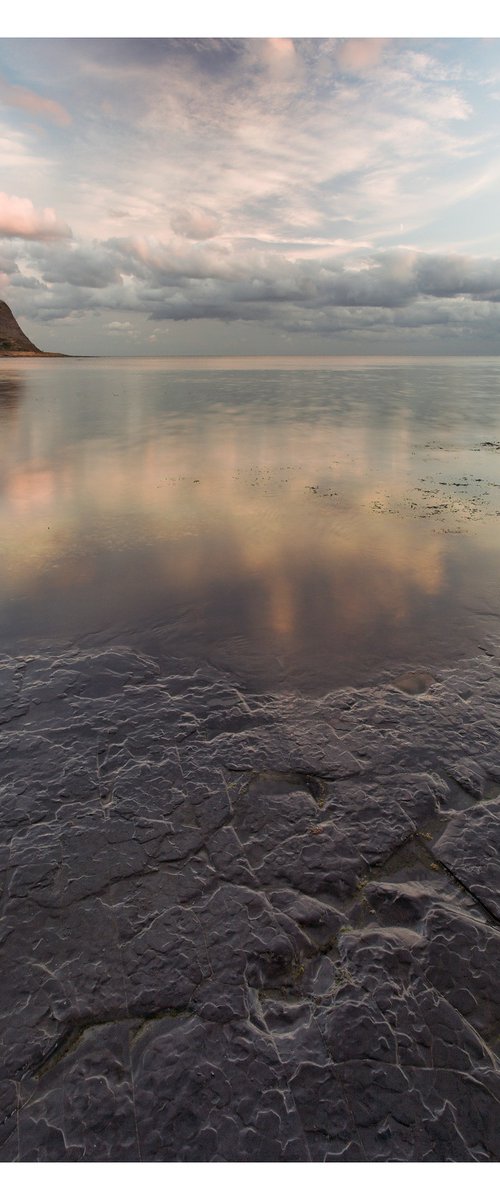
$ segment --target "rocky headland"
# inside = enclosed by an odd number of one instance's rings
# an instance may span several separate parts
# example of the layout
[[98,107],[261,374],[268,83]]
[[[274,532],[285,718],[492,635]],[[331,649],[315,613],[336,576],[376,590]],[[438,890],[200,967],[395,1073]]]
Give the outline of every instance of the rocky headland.
[[4,301],[0,300],[0,357],[66,357],[60,353],[40,350],[34,345],[21,329],[9,306]]

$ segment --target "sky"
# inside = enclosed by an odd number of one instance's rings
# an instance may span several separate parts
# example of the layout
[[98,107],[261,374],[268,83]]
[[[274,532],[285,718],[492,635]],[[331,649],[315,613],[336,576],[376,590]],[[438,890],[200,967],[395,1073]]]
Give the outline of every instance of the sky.
[[5,38],[0,41],[0,293],[38,346],[74,354],[497,354],[500,343],[500,38],[193,37],[185,38]]

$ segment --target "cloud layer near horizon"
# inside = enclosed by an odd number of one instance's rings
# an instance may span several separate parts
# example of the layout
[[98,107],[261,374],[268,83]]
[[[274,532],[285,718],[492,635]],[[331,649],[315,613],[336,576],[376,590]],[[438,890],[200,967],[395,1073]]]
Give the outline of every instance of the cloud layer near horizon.
[[[399,330],[421,351],[428,345],[453,351],[464,336],[480,351],[496,350],[500,313],[500,239],[498,235],[500,59],[498,42],[452,42],[236,40],[36,41],[0,42],[0,283],[3,296],[32,329],[57,322],[58,348],[100,353],[128,339],[131,352],[172,350],[180,322],[184,328],[183,350],[207,350],[199,341],[200,322],[210,321],[214,351],[219,350],[217,328],[231,330],[236,349],[269,350],[275,335],[276,349],[318,350],[395,348]],[[102,315],[101,333],[96,337],[95,315]]]

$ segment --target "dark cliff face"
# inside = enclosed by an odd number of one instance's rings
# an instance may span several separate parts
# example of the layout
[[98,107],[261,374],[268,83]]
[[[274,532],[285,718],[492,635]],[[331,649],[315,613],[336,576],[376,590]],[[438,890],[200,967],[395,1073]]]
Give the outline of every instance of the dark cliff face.
[[4,301],[0,301],[0,355],[21,353],[38,354],[43,354],[28,338],[23,332],[20,327],[9,307]]

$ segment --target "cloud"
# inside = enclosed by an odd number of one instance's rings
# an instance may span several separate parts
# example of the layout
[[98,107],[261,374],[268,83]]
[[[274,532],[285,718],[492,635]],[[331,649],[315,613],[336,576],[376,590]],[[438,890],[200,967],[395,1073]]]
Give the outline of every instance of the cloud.
[[405,246],[388,251],[362,251],[342,258],[334,255],[311,259],[295,258],[272,245],[268,250],[232,248],[215,242],[190,244],[176,240],[166,244],[146,239],[111,239],[106,242],[67,247],[24,243],[22,260],[0,252],[0,262],[27,315],[46,321],[64,318],[67,314],[116,313],[106,326],[112,334],[131,333],[130,314],[160,321],[196,323],[202,321],[245,322],[271,330],[327,336],[338,333],[374,336],[401,329],[421,334],[441,329],[453,334],[465,329],[492,338],[500,320],[500,259],[423,253]]
[[29,172],[34,179],[40,179],[40,172],[47,169],[47,159],[40,154],[38,143],[34,145],[27,133],[0,123],[0,162],[4,176],[10,170],[13,176],[18,180],[20,171],[25,179]]
[[348,39],[339,45],[338,60],[340,65],[344,70],[355,73],[364,73],[381,64],[385,48],[390,40],[382,38],[358,39]]
[[[476,66],[485,50],[478,43],[467,61],[467,45],[428,40],[259,38],[255,39],[79,39],[30,41],[0,44],[0,69],[19,82],[7,85],[13,127],[0,127],[1,186],[0,233],[15,245],[17,270],[3,269],[31,315],[60,320],[68,313],[106,313],[105,321],[135,313],[146,319],[191,322],[194,349],[200,321],[246,322],[275,331],[351,329],[367,334],[412,320],[418,332],[428,326],[459,328],[461,319],[478,324],[496,319],[499,292],[497,215],[500,178],[496,116],[485,104]],[[42,101],[44,129],[20,118],[18,109],[33,116]],[[489,259],[448,251],[491,247]],[[75,230],[74,238],[46,202],[49,198]],[[69,140],[56,104],[73,117]]]
[[68,126],[71,122],[71,116],[62,105],[50,98],[42,96],[24,87],[10,84],[4,79],[0,78],[0,100],[8,107],[24,110],[33,116],[44,121],[48,121],[59,126]]
[[122,214],[123,234],[147,231],[162,238],[167,227],[194,241],[213,237],[217,227],[251,237],[258,228],[279,236],[301,233],[336,236],[345,218],[362,222],[365,237],[390,234],[403,222],[406,229],[418,227],[460,199],[472,178],[486,178],[477,132],[467,119],[472,109],[461,83],[428,54],[417,54],[411,45],[378,39],[338,41],[274,39],[193,41],[152,44],[93,44],[69,48],[75,60],[69,107],[86,114],[85,132],[78,144],[81,183],[77,193],[81,233],[111,233],[112,212]]
[[63,284],[86,289],[100,289],[118,280],[120,265],[115,254],[103,244],[95,242],[82,242],[78,244],[49,244],[36,248],[32,252],[45,281],[50,284]]
[[7,243],[0,246],[0,271],[7,274],[7,275],[20,273],[17,265],[15,249],[12,244]]
[[300,66],[300,57],[295,47],[293,39],[287,38],[263,38],[255,41],[249,41],[247,53],[252,58],[255,54],[255,61],[264,67],[274,81],[286,81],[295,75]]
[[220,221],[212,214],[199,209],[184,209],[174,213],[171,219],[171,226],[174,232],[188,239],[199,241],[206,240],[213,237],[220,230]]
[[[452,74],[437,53],[419,52],[419,44],[371,39],[260,39],[108,39],[64,42],[64,56],[53,40],[36,45],[36,77],[48,91],[53,80],[73,119],[70,191],[68,181],[67,138],[51,130],[54,167],[49,171],[54,197],[64,194],[73,227],[86,237],[150,235],[163,239],[167,228],[195,243],[219,235],[252,237],[343,236],[346,220],[358,223],[363,240],[393,235],[403,222],[406,232],[421,226],[463,198],[474,184],[488,186],[488,166],[498,159],[496,141],[489,149],[467,119],[471,109],[464,80]],[[18,190],[14,171],[4,190]],[[16,71],[19,76],[22,53],[17,49]],[[36,202],[30,179],[28,193]]]
[[43,241],[71,237],[71,231],[65,223],[58,220],[52,207],[37,211],[30,199],[0,192],[0,237],[11,237]]

